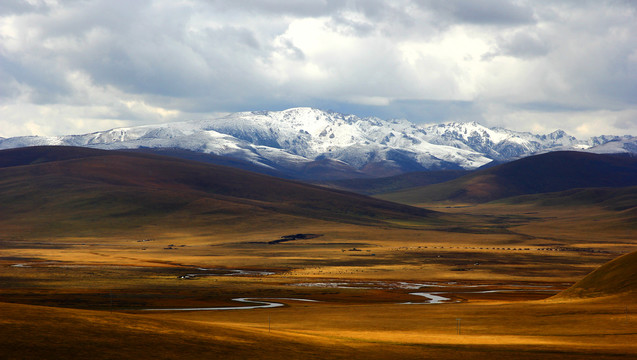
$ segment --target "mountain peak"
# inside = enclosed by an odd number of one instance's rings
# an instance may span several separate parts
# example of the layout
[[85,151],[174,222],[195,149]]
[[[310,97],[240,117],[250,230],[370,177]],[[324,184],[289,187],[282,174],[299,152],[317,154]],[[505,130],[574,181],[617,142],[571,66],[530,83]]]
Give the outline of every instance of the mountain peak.
[[546,135],[548,139],[549,138],[552,139],[571,138],[575,139],[575,138],[569,135],[564,131],[560,129],[558,129]]
[[425,126],[420,126],[403,119],[385,120],[374,117],[361,117],[308,107],[298,107],[280,111],[259,111],[232,113],[213,119],[113,129],[89,134],[54,137],[24,137],[0,139],[0,149],[40,145],[66,145],[110,149],[133,149],[142,148],[179,149],[235,159],[264,169],[281,171],[293,177],[302,169],[315,168],[310,164],[327,159],[351,167],[353,174],[373,176],[434,169],[474,169],[494,160],[506,161],[540,152],[598,146],[614,141],[618,144],[603,151],[618,149],[627,153],[637,149],[637,140],[633,137],[624,138],[618,143],[618,137],[599,137],[586,141],[580,141],[560,130],[547,135],[537,135],[498,128],[488,128],[476,122],[455,122]]

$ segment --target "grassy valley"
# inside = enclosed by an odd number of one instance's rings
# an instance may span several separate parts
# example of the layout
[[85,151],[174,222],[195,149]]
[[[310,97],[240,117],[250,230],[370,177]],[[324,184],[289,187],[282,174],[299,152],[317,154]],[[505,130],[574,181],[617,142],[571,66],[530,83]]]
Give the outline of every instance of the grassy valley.
[[[310,359],[315,358],[396,359],[609,359],[636,357],[637,343],[634,291],[635,210],[632,160],[592,158],[617,172],[599,177],[600,188],[583,188],[577,180],[570,189],[545,188],[554,193],[510,192],[521,196],[504,198],[500,190],[480,199],[500,199],[489,203],[468,202],[468,198],[442,198],[435,202],[414,192],[387,195],[382,198],[404,201],[417,207],[225,167],[152,154],[45,147],[0,151],[0,304],[2,308],[0,349],[7,358],[201,358]],[[505,164],[433,186],[440,191],[496,175],[503,183],[518,184],[506,172]],[[218,310],[226,307],[263,306],[263,302],[281,304],[270,307]]]

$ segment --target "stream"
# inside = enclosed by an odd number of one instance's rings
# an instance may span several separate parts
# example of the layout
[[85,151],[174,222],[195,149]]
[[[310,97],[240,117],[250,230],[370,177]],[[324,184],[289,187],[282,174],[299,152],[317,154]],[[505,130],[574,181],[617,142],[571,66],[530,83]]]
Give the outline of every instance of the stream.
[[254,304],[258,304],[259,305],[236,306],[211,307],[189,308],[168,308],[148,309],[144,309],[144,311],[209,311],[232,310],[246,310],[268,308],[282,307],[286,305],[278,302],[264,301],[261,300],[286,300],[290,301],[313,302],[319,302],[315,300],[294,298],[236,298],[231,301]]

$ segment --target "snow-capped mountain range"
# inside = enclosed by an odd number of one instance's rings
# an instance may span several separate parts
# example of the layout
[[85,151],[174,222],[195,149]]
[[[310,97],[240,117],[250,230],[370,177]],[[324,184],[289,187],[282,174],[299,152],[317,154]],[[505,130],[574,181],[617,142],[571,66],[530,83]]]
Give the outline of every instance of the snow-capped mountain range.
[[233,159],[254,166],[254,170],[274,170],[289,177],[308,178],[307,171],[314,173],[308,177],[329,178],[390,175],[412,171],[443,169],[474,169],[495,160],[505,161],[537,153],[558,150],[581,150],[597,152],[626,152],[637,153],[637,138],[630,136],[601,136],[581,141],[559,130],[546,135],[538,135],[499,128],[487,128],[476,123],[451,123],[420,127],[406,120],[384,120],[376,118],[366,118],[309,108],[294,108],[283,111],[240,112],[213,119],[121,128],[87,134],[52,137],[30,136],[26,137],[0,138],[0,149],[42,145],[64,145],[111,149],[181,149],[213,156]]

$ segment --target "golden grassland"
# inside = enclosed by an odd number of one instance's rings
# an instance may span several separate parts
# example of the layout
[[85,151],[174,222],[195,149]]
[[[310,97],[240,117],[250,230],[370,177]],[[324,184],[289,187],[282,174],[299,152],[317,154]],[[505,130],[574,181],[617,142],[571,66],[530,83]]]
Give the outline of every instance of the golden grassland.
[[[587,299],[551,297],[608,261],[635,250],[635,227],[622,213],[595,207],[569,208],[490,204],[475,206],[437,205],[432,208],[462,221],[461,226],[393,227],[353,225],[288,216],[255,218],[207,226],[199,217],[192,228],[171,227],[169,223],[83,236],[21,237],[21,230],[6,229],[0,249],[0,352],[7,358],[153,358],[358,359],[414,358],[449,359],[612,359],[637,357],[637,302],[630,292]],[[320,302],[282,301],[286,307],[246,310],[181,312],[177,311],[142,311],[149,308],[238,306],[232,299],[237,298],[305,298]],[[425,298],[409,294],[416,291],[439,292],[453,303],[406,305],[402,302],[423,302]],[[320,234],[315,238],[268,244],[286,234]],[[400,283],[429,283],[429,287],[417,290],[383,285]],[[225,275],[236,269],[255,271],[241,275]],[[321,285],[339,282],[353,286],[339,287]]]
[[[421,305],[408,308],[398,305],[357,305],[339,304],[301,305],[291,302],[289,307],[274,309],[216,312],[173,312],[146,314],[127,314],[119,312],[76,310],[9,304],[3,305],[0,345],[7,358],[76,358],[82,357],[99,358],[240,358],[273,359],[335,358],[374,359],[400,358],[451,359],[463,358],[476,359],[492,358],[499,359],[596,359],[629,358],[637,353],[635,327],[637,319],[633,314],[626,315],[623,307],[603,302],[569,303],[567,312],[563,303],[533,302],[498,304]],[[461,327],[458,333],[457,319],[461,319]]]

